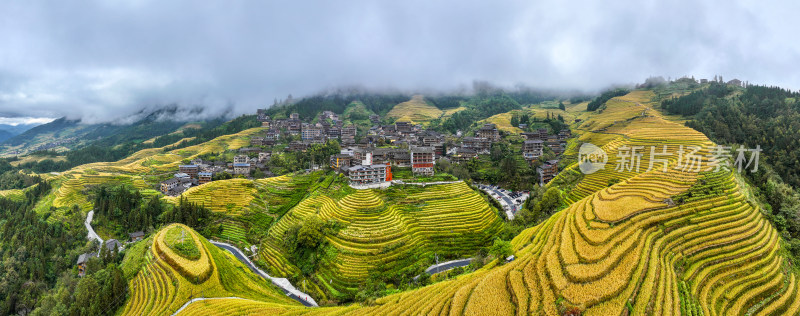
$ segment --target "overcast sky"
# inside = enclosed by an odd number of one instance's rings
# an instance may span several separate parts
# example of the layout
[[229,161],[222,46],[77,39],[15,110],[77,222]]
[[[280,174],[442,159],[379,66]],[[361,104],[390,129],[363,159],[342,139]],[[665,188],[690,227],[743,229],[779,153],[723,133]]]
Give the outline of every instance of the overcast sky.
[[176,103],[187,106],[206,106],[216,113],[231,108],[237,113],[251,112],[291,93],[298,97],[336,86],[358,85],[375,89],[392,88],[407,90],[468,88],[475,79],[508,86],[520,83],[537,87],[597,90],[611,85],[641,82],[650,75],[710,77],[717,74],[761,84],[778,85],[795,90],[800,88],[800,44],[795,33],[800,29],[798,1],[553,1],[372,1],[6,1],[0,2],[0,117],[69,117],[94,122],[116,118],[147,107]]

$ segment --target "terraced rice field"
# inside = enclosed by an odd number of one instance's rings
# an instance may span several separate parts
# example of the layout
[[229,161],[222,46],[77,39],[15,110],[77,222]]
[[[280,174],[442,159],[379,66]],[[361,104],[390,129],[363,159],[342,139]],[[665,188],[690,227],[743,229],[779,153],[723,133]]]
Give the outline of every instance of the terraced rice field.
[[339,199],[335,199],[326,194],[316,194],[302,201],[269,230],[270,241],[262,245],[261,257],[273,265],[272,270],[289,272],[297,270],[286,266],[286,260],[281,258],[280,252],[274,245],[280,244],[287,229],[315,213],[324,220],[336,219],[346,227],[328,239],[338,251],[336,258],[323,263],[319,272],[321,285],[335,292],[355,292],[360,283],[366,279],[370,270],[378,268],[386,269],[405,268],[397,266],[399,259],[411,253],[418,253],[421,261],[435,250],[440,255],[449,254],[453,256],[469,255],[479,248],[488,244],[501,228],[501,221],[496,213],[483,198],[464,183],[431,186],[424,189],[416,189],[399,201],[386,202],[390,197],[377,190],[358,190]]
[[24,190],[20,189],[11,189],[7,190],[0,190],[0,197],[6,198],[8,199],[20,201],[24,198],[25,194]]
[[263,130],[259,128],[253,128],[234,134],[221,136],[205,143],[180,149],[171,150],[171,145],[160,148],[144,149],[124,159],[114,162],[101,162],[82,165],[56,175],[46,174],[41,175],[50,181],[55,186],[53,192],[43,199],[44,203],[37,204],[37,211],[49,211],[51,205],[57,209],[48,220],[59,220],[67,208],[77,205],[84,211],[88,211],[92,204],[88,201],[87,190],[93,186],[106,183],[113,184],[128,183],[142,190],[145,195],[158,193],[153,189],[156,184],[145,181],[146,175],[170,173],[176,173],[179,164],[182,164],[184,159],[192,159],[206,153],[217,152],[249,146],[249,138]]
[[[561,315],[567,312],[578,312],[582,315],[800,315],[800,292],[796,273],[782,254],[779,234],[764,217],[756,204],[745,197],[731,171],[697,173],[676,169],[677,159],[668,160],[668,171],[655,170],[625,173],[615,185],[608,186],[609,175],[586,177],[581,184],[586,191],[570,196],[575,202],[539,225],[525,230],[512,241],[518,259],[500,266],[494,262],[477,271],[419,289],[383,297],[368,306],[354,305],[313,310],[293,309],[280,311],[289,314],[384,315],[391,314],[508,315],[512,314]],[[609,122],[608,131],[631,129],[631,134],[621,133],[602,145],[613,148],[626,144],[673,146],[680,142],[708,144],[708,140],[690,129],[664,121],[657,114],[645,117],[634,115],[616,123],[617,118],[625,117],[623,103],[637,111],[646,106],[627,102],[610,105],[592,124]],[[321,199],[298,206],[299,213],[342,214],[352,217],[349,205],[356,199],[370,213],[389,212],[371,194],[359,192],[348,199],[337,201]],[[216,312],[223,308],[227,315],[241,315],[257,311],[276,311],[274,304],[220,300],[192,311],[197,313]],[[703,186],[714,186],[714,194],[694,194],[675,205],[669,199]],[[358,260],[351,260],[341,274],[354,273],[359,267]],[[622,99],[644,100],[647,93],[637,92]],[[346,244],[342,235],[331,240],[355,250],[354,243]],[[365,233],[364,237],[383,243],[379,236]],[[436,224],[448,222],[434,217]],[[392,233],[390,225],[383,229]],[[370,222],[382,222],[379,217]]]
[[[128,300],[121,311],[121,315],[170,315],[192,298],[201,297],[228,297],[235,296],[250,300],[280,304],[288,308],[299,305],[262,278],[253,274],[235,258],[212,245],[188,227],[176,223],[163,229],[156,234],[150,249],[145,257],[146,263],[129,284]],[[176,226],[184,227],[188,238],[192,238],[200,250],[201,256],[196,260],[190,260],[174,253],[164,242],[164,236],[169,229]]]
[[246,243],[246,231],[242,224],[238,222],[234,221],[227,220],[222,223],[223,230],[221,234],[218,236],[220,241],[222,241],[233,244],[241,244]]
[[93,186],[106,183],[115,184],[128,183],[140,189],[150,189],[137,177],[126,175],[103,172],[80,173],[76,172],[61,175],[62,182],[54,191],[55,198],[52,205],[58,208],[65,207],[71,207],[76,204],[83,210],[89,210],[92,203],[88,201],[88,197],[85,191]]
[[511,111],[509,112],[501,113],[490,117],[480,122],[481,124],[486,123],[491,123],[496,125],[499,130],[505,131],[509,133],[516,134],[522,133],[524,131],[516,126],[512,126],[510,121],[514,113],[518,113],[521,111]]
[[[207,207],[212,211],[232,215],[240,214],[244,208],[248,206],[253,198],[253,194],[256,190],[252,180],[242,179],[230,179],[216,181],[190,188],[181,195],[189,201]],[[166,197],[163,199],[176,204],[179,202],[180,197]]]
[[[678,167],[677,162],[680,156],[678,152],[681,147],[688,152],[693,145],[702,148],[696,154],[702,157],[702,170],[706,169],[709,162],[707,158],[714,145],[703,134],[679,124],[664,119],[657,113],[649,109],[647,116],[640,116],[645,106],[636,101],[649,100],[651,93],[636,91],[630,95],[611,99],[607,109],[612,117],[629,116],[635,119],[608,126],[601,131],[583,131],[579,139],[579,143],[591,143],[602,148],[608,156],[608,162],[604,169],[584,176],[582,180],[568,196],[568,203],[573,203],[608,186],[615,181],[623,181],[648,170],[651,166],[655,170],[663,170],[664,164],[661,160],[666,160],[671,169]],[[634,168],[618,170],[620,163],[631,160],[622,156],[629,154],[631,149],[638,146],[637,153],[642,154],[638,164],[638,171]],[[587,122],[590,126],[607,124],[609,121],[605,113]],[[576,150],[565,153],[569,155],[578,155]],[[652,155],[652,149],[658,156]],[[658,155],[665,152],[670,155]],[[577,169],[577,164],[571,168]]]
[[417,124],[425,123],[429,121],[440,117],[445,112],[427,103],[422,95],[414,95],[411,100],[396,105],[387,113],[387,117],[394,118],[398,121],[408,121]]

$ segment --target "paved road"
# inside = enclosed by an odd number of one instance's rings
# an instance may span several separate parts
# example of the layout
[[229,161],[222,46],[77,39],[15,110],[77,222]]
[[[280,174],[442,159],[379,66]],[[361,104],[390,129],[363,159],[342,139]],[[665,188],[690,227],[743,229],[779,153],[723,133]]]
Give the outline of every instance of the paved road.
[[[442,272],[450,270],[455,268],[460,267],[468,266],[474,258],[464,259],[454,260],[442,263],[432,265],[425,270],[425,273],[429,274],[433,274]],[[417,280],[420,276],[418,275],[413,278],[413,280]]]
[[266,279],[268,279],[283,290],[288,296],[309,307],[318,307],[318,305],[313,298],[295,288],[287,278],[278,278],[272,277],[254,265],[246,255],[234,246],[229,244],[215,241],[209,241],[213,244],[232,253],[235,257],[249,267],[254,273],[259,275]]
[[426,273],[431,274],[439,273],[445,271],[455,268],[469,265],[473,259],[471,258],[466,259],[454,260],[434,265],[431,266],[425,270]]
[[94,211],[92,210],[87,213],[86,221],[85,222],[85,226],[88,231],[88,233],[87,238],[93,240],[97,240],[100,242],[101,248],[103,244],[103,239],[100,238],[98,234],[96,234],[96,233],[92,227],[91,224],[93,217]]
[[[502,205],[505,206],[509,207],[505,210],[508,220],[514,220],[514,211],[516,210],[516,206],[513,201],[513,200],[499,190],[490,188],[487,186],[479,186],[480,189],[488,193],[493,199],[498,200],[493,194],[500,196],[501,201],[497,201]],[[505,205],[501,202],[505,202]],[[511,208],[514,207],[514,209]]]

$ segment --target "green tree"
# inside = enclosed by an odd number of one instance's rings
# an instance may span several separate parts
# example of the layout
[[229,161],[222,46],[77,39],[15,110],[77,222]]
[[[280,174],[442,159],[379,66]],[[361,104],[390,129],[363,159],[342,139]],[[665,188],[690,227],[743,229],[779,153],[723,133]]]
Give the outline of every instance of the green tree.
[[511,244],[509,241],[505,241],[497,237],[494,241],[492,246],[490,247],[489,254],[493,256],[498,259],[503,260],[509,256],[513,254],[513,249]]
[[314,215],[313,216],[309,216],[300,228],[297,234],[297,242],[302,246],[308,248],[315,248],[319,245],[322,240],[324,236],[324,223],[318,216]]

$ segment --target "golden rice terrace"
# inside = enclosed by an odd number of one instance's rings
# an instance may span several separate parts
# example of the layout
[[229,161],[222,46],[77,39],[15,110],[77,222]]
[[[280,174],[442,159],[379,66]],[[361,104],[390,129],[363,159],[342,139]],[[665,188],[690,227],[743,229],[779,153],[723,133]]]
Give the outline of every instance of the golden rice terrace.
[[[735,171],[693,172],[676,169],[678,161],[668,158],[666,173],[659,162],[648,172],[649,158],[645,155],[639,171],[615,172],[612,167],[584,177],[569,194],[570,206],[539,225],[525,230],[512,241],[518,259],[504,264],[495,261],[477,271],[419,289],[383,297],[368,306],[358,304],[335,307],[307,308],[280,303],[222,299],[191,304],[183,314],[210,314],[239,315],[257,313],[377,315],[521,315],[526,314],[561,315],[569,313],[587,315],[797,315],[800,311],[800,290],[796,274],[782,254],[780,236],[751,199]],[[410,244],[438,226],[450,225],[448,220],[434,221],[419,219],[414,223],[402,216],[393,215],[401,210],[386,206],[373,192],[356,192],[337,200],[321,197],[305,201],[287,215],[286,222],[314,211],[322,216],[349,219],[354,228],[331,239],[336,246],[352,250],[339,267],[331,266],[329,271],[337,271],[334,282],[343,287],[370,263],[359,252],[369,253],[367,239],[380,243],[400,238],[408,239]],[[579,127],[581,141],[593,143],[607,150],[611,162],[620,146],[666,146],[672,152],[680,146],[714,146],[707,138],[691,129],[664,119],[649,107],[649,92],[637,91],[625,96],[612,99],[602,113],[593,115]],[[450,202],[443,201],[429,212],[454,208],[464,212],[473,199],[466,196]],[[714,187],[713,193],[686,194],[709,186]],[[402,237],[396,232],[404,228],[417,233]],[[483,229],[477,220],[472,229]],[[482,215],[476,213],[467,217],[477,219]],[[566,172],[576,172],[576,165]],[[279,231],[282,223],[273,229]]]

